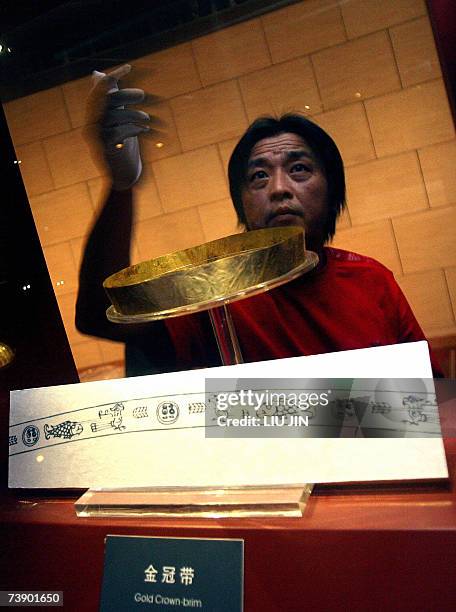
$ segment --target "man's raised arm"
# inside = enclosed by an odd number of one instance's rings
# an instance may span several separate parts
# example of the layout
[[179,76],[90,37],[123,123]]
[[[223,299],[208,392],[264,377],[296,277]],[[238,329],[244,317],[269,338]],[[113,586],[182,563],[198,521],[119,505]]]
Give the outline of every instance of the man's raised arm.
[[111,304],[102,286],[104,280],[112,274],[129,265],[133,209],[133,198],[132,189],[122,191],[111,190],[103,207],[89,235],[85,248],[80,269],[78,294],[76,306],[76,327],[82,333],[101,337],[113,340],[125,341],[132,332],[129,326],[110,323],[106,317],[106,309]]
[[150,129],[143,124],[150,119],[146,112],[130,109],[129,105],[141,103],[146,96],[141,89],[119,89],[118,81],[132,69],[127,64],[108,74],[93,72],[94,85],[90,93],[87,105],[86,133],[94,161],[103,168],[103,174],[108,168],[111,179],[110,189],[105,202],[90,232],[85,248],[80,271],[78,296],[76,307],[76,327],[83,333],[115,340],[126,340],[140,331],[137,327],[112,324],[107,320],[105,312],[110,303],[102,286],[103,281],[112,274],[129,265],[133,212],[133,186],[140,177],[142,169],[138,135]]

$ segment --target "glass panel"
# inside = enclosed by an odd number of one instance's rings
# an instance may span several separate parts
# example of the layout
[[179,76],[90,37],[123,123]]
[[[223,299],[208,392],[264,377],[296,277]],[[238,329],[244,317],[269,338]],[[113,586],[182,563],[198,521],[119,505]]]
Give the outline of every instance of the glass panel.
[[[349,206],[339,219],[333,246],[374,257],[393,271],[428,338],[456,334],[456,253],[454,231],[456,216],[456,145],[453,123],[425,1],[372,3],[350,0],[338,4],[331,1],[271,2],[248,0],[184,0],[158,3],[140,2],[102,14],[100,6],[67,6],[54,2],[18,15],[11,7],[0,56],[7,69],[1,88],[4,106],[39,235],[71,346],[82,381],[124,375],[124,343],[80,333],[74,323],[79,264],[90,227],[103,206],[108,187],[106,166],[88,151],[85,128],[85,101],[92,86],[91,71],[108,71],[128,61],[132,72],[120,81],[120,87],[140,87],[151,95],[138,107],[163,121],[164,126],[141,136],[143,175],[134,189],[135,211],[130,258],[135,263],[240,231],[227,186],[227,164],[231,151],[248,124],[260,115],[300,111],[322,126],[335,139],[345,162]],[[173,367],[160,344],[153,371]],[[61,37],[51,36],[58,23],[64,23]],[[114,242],[111,250],[120,253],[123,245]],[[118,234],[129,234],[122,220]],[[58,39],[63,42],[57,48],[50,43]]]

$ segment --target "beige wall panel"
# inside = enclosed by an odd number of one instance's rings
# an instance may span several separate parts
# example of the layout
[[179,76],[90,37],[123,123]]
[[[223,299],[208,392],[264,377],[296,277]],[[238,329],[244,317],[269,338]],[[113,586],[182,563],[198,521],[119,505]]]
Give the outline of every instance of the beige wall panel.
[[442,270],[434,270],[425,272],[403,276],[397,279],[400,286],[407,298],[418,321],[426,333],[435,328],[441,328],[453,325],[455,323],[451,306],[444,274]]
[[43,144],[53,179],[56,188],[62,187],[100,176],[104,170],[95,164],[90,153],[88,145],[82,134],[82,129],[80,128],[51,137],[44,140]]
[[103,360],[99,346],[97,341],[95,339],[91,340],[88,340],[74,344],[71,347],[76,366],[78,370],[99,365]]
[[134,226],[130,253],[130,261],[131,265],[144,261],[144,259],[141,255],[138,248],[137,243],[135,230]]
[[417,157],[416,152],[410,152],[374,161],[348,168],[346,174],[348,189],[348,203],[351,220],[354,225],[428,208],[428,204],[426,192],[423,182]]
[[31,198],[30,202],[41,244],[45,246],[84,236],[93,218],[93,209],[86,184],[81,183],[76,185]]
[[345,166],[364,162],[375,158],[375,153],[365,112],[362,103],[349,105],[337,110],[326,112],[313,117],[313,120],[329,133],[337,145],[341,153]]
[[344,0],[340,4],[344,21],[349,38],[357,37],[426,14],[426,9],[424,0]]
[[346,36],[339,9],[336,3],[331,0],[307,0],[271,13],[261,18],[263,23],[266,37],[274,64],[293,58],[336,44],[345,40]]
[[199,72],[203,85],[206,86],[263,68],[271,63],[269,52],[259,20],[251,20],[195,39],[192,43]]
[[227,199],[220,201],[207,204],[198,207],[198,211],[203,229],[205,241],[215,240],[242,231],[238,226],[236,213],[233,205],[231,199]]
[[426,83],[392,94],[369,100],[365,102],[368,118],[370,124],[375,146],[378,156],[385,156],[451,139],[454,134],[454,128],[443,83],[440,79]]
[[82,127],[85,123],[85,111],[87,98],[92,86],[92,81],[91,76],[87,76],[87,77],[66,83],[62,85],[62,89],[65,102],[71,122],[71,126],[74,128]]
[[406,23],[391,29],[391,38],[403,86],[406,87],[441,76],[440,65],[436,50],[431,26],[427,17],[423,17],[419,19],[408,23]]
[[456,267],[452,268],[449,268],[445,270],[446,279],[450,295],[453,310],[453,314],[456,320]]
[[144,164],[142,177],[135,187],[134,191],[135,205],[135,214],[134,218],[136,222],[162,214],[164,212],[161,204],[155,179],[153,175],[152,166],[151,164]]
[[189,209],[143,221],[136,226],[136,239],[141,260],[146,260],[203,243],[205,241],[200,219],[196,207]]
[[[148,133],[142,134],[140,138],[142,159],[145,161],[153,161],[181,153],[182,151],[171,109],[169,103],[162,103],[153,105],[141,105],[141,109],[150,114],[151,118],[150,127],[153,129]],[[153,122],[156,118],[160,123]]]
[[38,142],[20,146],[16,148],[17,159],[21,161],[20,166],[21,174],[29,197],[52,190],[54,187],[50,171],[41,142]]
[[456,204],[456,140],[430,146],[420,150],[418,152],[425,183],[429,198],[431,207],[454,205]]
[[87,183],[88,187],[93,209],[98,212],[98,211],[103,205],[109,189],[110,182],[107,177],[99,177],[88,180]]
[[228,81],[202,90],[173,99],[171,103],[180,140],[184,151],[190,150],[240,135],[247,126],[247,122],[239,90],[236,81]]
[[123,87],[134,87],[144,89],[148,94],[168,98],[201,88],[201,82],[196,68],[190,43],[186,43],[140,58],[131,62],[133,69],[128,78],[122,81]]
[[217,144],[222,162],[224,171],[224,176],[227,177],[228,175],[228,166],[229,160],[234,149],[240,138],[234,138],[226,141],[221,142]]
[[31,142],[56,134],[63,132],[71,128],[70,121],[64,103],[63,95],[60,86],[55,88],[43,91],[9,102],[4,105],[5,112],[11,136],[15,146]]
[[181,209],[226,198],[228,194],[222,165],[216,146],[211,146],[182,154],[178,156],[157,161],[152,164],[160,198],[165,212],[172,212]]
[[393,219],[393,225],[403,266],[404,273],[409,273],[456,265],[456,207],[437,209]]
[[106,340],[98,340],[98,344],[102,357],[102,362],[107,363],[117,361],[123,361],[125,356],[125,347],[124,343],[118,342],[113,342]]
[[270,114],[278,115],[292,111],[300,111],[307,114],[314,114],[320,112],[322,107],[315,80],[309,58],[303,57],[270,67],[245,76],[240,79],[241,90],[249,121],[254,121],[259,115]]
[[401,274],[402,272],[390,220],[383,220],[377,222],[342,230],[337,233],[332,246],[372,257],[382,263],[391,270],[395,274]]
[[148,164],[144,164],[142,178],[137,184],[134,190],[135,206],[135,216],[134,218],[136,222],[162,214],[164,212],[161,204],[155,179],[153,175],[152,166],[149,162]]
[[75,315],[76,293],[69,293],[57,297],[58,304],[67,336],[71,346],[80,342],[88,341],[89,336],[79,333],[76,328],[75,323]]
[[79,270],[82,259],[83,251],[85,244],[86,240],[85,236],[80,238],[76,238],[69,241],[75,267],[79,275]]
[[346,206],[339,217],[338,216],[336,227],[336,232],[343,229],[351,227],[351,221],[349,212],[347,207]]
[[59,296],[67,293],[76,292],[78,288],[78,273],[73,254],[70,241],[46,247],[43,250],[53,286],[55,294]]
[[325,108],[332,108],[395,90],[401,87],[389,38],[386,32],[380,32],[317,53],[312,57],[323,103]]

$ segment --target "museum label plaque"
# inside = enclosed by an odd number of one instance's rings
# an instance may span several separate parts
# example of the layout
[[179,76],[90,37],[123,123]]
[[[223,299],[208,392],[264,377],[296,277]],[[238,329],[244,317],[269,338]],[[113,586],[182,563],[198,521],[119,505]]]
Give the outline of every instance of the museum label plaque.
[[171,538],[108,535],[106,539],[104,572],[102,588],[100,612],[110,612],[120,610],[127,612],[146,609],[182,610],[182,608],[210,610],[221,612],[241,612],[243,608],[243,573],[244,541],[237,539],[217,539]]

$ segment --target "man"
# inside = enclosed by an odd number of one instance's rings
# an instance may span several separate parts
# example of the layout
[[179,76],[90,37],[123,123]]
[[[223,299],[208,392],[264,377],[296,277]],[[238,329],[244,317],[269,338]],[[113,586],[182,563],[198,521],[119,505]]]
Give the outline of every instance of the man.
[[[240,222],[248,230],[287,225],[297,225],[305,229],[306,247],[319,255],[319,264],[315,270],[272,291],[231,304],[230,310],[237,331],[244,360],[251,361],[314,354],[421,340],[425,337],[390,270],[370,258],[325,246],[334,235],[337,217],[345,205],[345,186],[343,164],[336,144],[320,127],[302,116],[289,114],[279,118],[262,118],[252,124],[234,149],[229,165],[230,192]],[[107,95],[108,102],[105,110],[98,114],[104,156],[111,170],[113,188],[88,240],[81,271],[77,311],[77,327],[82,332],[126,342],[127,374],[142,374],[160,371],[187,369],[221,364],[207,314],[201,313],[140,326],[110,324],[105,317],[106,300],[101,287],[102,281],[112,273],[127,266],[132,217],[132,186],[139,177],[141,169],[137,135],[144,130],[144,112],[125,110],[124,104],[135,103],[142,97],[138,90],[118,91],[117,81],[124,73],[125,68],[108,75],[99,74],[93,97],[98,101]]]

